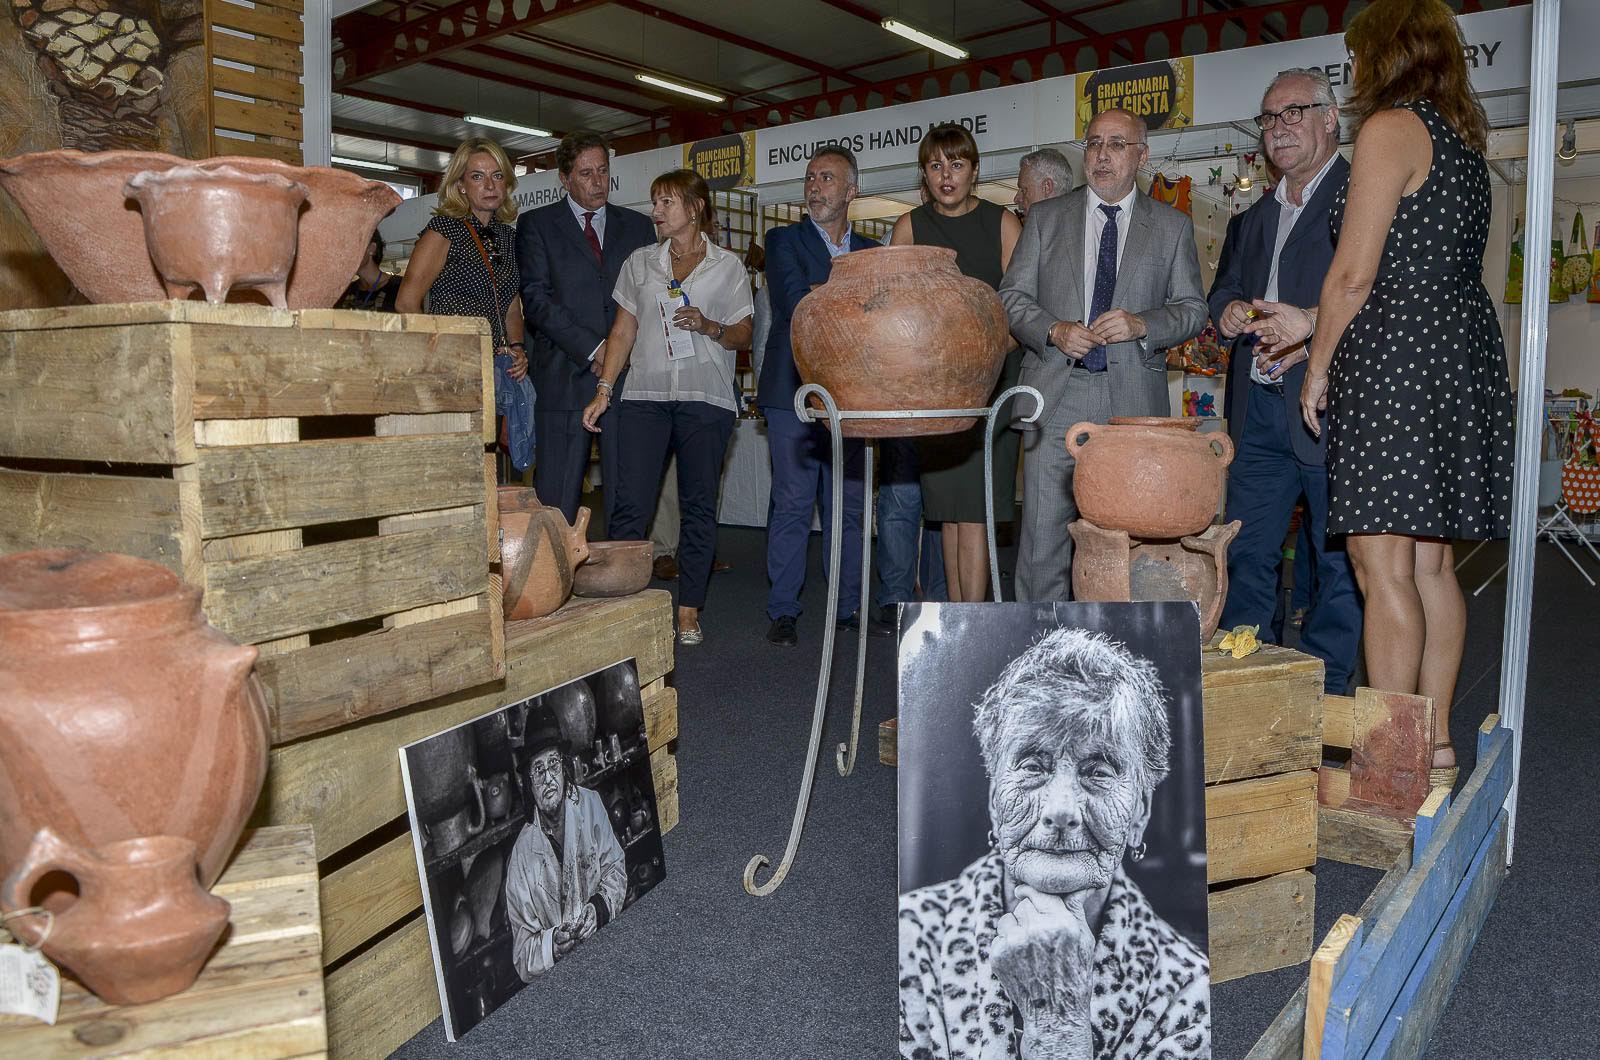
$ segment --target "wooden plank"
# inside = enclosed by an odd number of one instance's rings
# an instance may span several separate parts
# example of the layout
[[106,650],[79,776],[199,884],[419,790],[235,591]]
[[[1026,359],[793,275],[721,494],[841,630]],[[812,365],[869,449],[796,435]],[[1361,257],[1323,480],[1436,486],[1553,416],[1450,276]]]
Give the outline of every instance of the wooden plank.
[[223,0],[207,0],[205,14],[211,25],[231,29],[288,43],[302,44],[304,39],[303,25],[300,17],[296,14],[263,6],[249,7]]
[[[303,106],[304,98],[303,86],[297,81],[289,81],[274,77],[265,77],[253,72],[213,64],[211,69],[213,90],[221,91],[284,103],[298,108]],[[256,11],[266,10],[257,6]]]
[[238,156],[275,159],[293,165],[300,165],[303,161],[303,152],[300,147],[281,144],[273,141],[258,139],[254,141],[222,137],[213,135],[213,155]]
[[410,924],[329,974],[326,979],[329,1054],[342,1060],[379,1060],[396,1050],[440,1014],[441,1010],[425,918],[419,915]]
[[1207,865],[1207,883],[1213,883],[1272,875],[1293,869],[1313,867],[1317,858],[1317,771],[1302,771],[1209,786],[1205,790]]
[[1412,816],[1428,794],[1435,706],[1428,697],[1362,688],[1357,689],[1350,764],[1350,797]]
[[878,731],[879,739],[879,760],[882,765],[897,766],[898,718],[890,718],[880,723]]
[[1440,785],[1433,788],[1428,797],[1419,809],[1415,819],[1412,850],[1413,860],[1421,860],[1422,855],[1436,830],[1447,814],[1451,803],[1452,789],[1450,785]]
[[1317,807],[1317,847],[1319,856],[1344,863],[1381,869],[1393,863],[1398,856],[1411,850],[1413,838],[1412,820],[1383,813],[1376,807],[1366,807],[1352,801],[1338,807],[1322,806]]
[[670,833],[679,821],[678,775],[676,756],[666,751],[657,751],[650,755],[652,779],[655,790],[659,823],[663,835]]
[[670,670],[672,658],[671,595],[662,590],[650,590],[632,597],[586,601],[568,608],[564,621],[545,619],[509,624],[505,686],[475,692],[460,692],[272,750],[261,812],[262,821],[311,821],[317,828],[318,857],[325,857],[406,812],[397,751],[402,746],[595,671],[623,657],[636,657],[641,683],[647,685]]
[[479,336],[415,332],[389,333],[299,328],[286,332],[198,325],[191,330],[195,357],[194,416],[201,419],[255,417],[452,412],[483,413]]
[[258,661],[257,671],[276,717],[273,743],[287,742],[497,680],[500,676],[491,646],[493,613],[485,593],[474,612],[313,646]]
[[1404,1060],[1422,1055],[1448,1006],[1455,987],[1491,909],[1506,873],[1507,815],[1503,810],[1474,858],[1451,903],[1446,908],[1438,926],[1399,993],[1377,1037],[1367,1054],[1368,1058]]
[[1303,980],[1299,987],[1248,1053],[1245,1060],[1302,1060],[1302,1041],[1308,982]]
[[412,834],[408,830],[369,854],[330,874],[320,882],[323,923],[323,961],[330,964],[389,926],[421,908],[423,899]]
[[484,503],[483,485],[477,480],[482,462],[482,446],[474,433],[398,438],[333,439],[285,445],[251,445],[201,449],[198,453],[200,501],[205,536],[216,537]]
[[0,554],[44,547],[82,548],[123,553],[160,563],[193,584],[203,585],[198,492],[192,484],[169,479],[95,475],[33,473],[0,468]]
[[647,735],[647,747],[652,753],[669,745],[678,738],[678,693],[675,688],[663,687],[654,693],[643,697],[644,712]]
[[302,120],[300,110],[269,101],[246,102],[217,95],[212,101],[214,127],[299,141],[302,134]]
[[195,459],[192,428],[193,376],[181,329],[164,325],[146,329],[115,327],[75,330],[69,334],[53,331],[0,332],[0,393],[6,397],[6,415],[0,417],[0,456],[29,458],[182,465]]
[[1355,697],[1327,694],[1323,698],[1323,745],[1331,747],[1349,749],[1353,746],[1355,723]]
[[296,14],[303,14],[303,0],[254,0],[258,8],[264,6]]
[[437,601],[464,597],[483,590],[487,575],[484,539],[478,526],[444,527],[382,537],[341,541],[267,556],[208,564],[205,607],[210,623],[239,640],[253,643],[395,612]]
[[1333,991],[1322,1049],[1327,1056],[1363,1056],[1376,1037],[1392,1001],[1408,977],[1500,811],[1511,784],[1511,732],[1501,728],[1484,738],[1477,766],[1426,851],[1369,930],[1354,966]]
[[1318,767],[1321,755],[1321,701],[1323,666],[1321,660],[1277,645],[1269,645],[1242,660],[1208,651],[1202,656],[1205,741],[1205,781],[1209,783]]
[[299,328],[310,331],[347,330],[366,332],[459,335],[480,337],[488,334],[488,324],[480,317],[439,316],[424,314],[393,314],[368,311],[320,309],[286,310],[260,305],[231,303],[216,305],[201,301],[167,301],[66,306],[0,311],[0,332],[54,330],[94,327],[123,327],[142,324],[179,323],[206,324],[256,328]]
[[1302,868],[1257,881],[1214,890],[1208,895],[1209,947],[1212,983],[1306,962],[1312,953],[1315,891],[1313,875]]
[[1362,920],[1348,914],[1342,914],[1313,954],[1309,973],[1303,1039],[1303,1060],[1320,1060],[1323,1031],[1332,984],[1351,965],[1359,944]]
[[212,47],[212,57],[256,67],[281,71],[298,75],[304,71],[300,45],[278,42],[265,39],[250,39],[226,33],[214,33],[209,35]]

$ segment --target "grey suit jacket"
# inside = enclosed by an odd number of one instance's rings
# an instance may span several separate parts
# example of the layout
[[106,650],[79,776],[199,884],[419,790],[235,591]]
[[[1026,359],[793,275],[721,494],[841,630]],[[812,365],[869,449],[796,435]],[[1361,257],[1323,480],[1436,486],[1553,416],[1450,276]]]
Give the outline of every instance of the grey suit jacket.
[[[1141,316],[1149,332],[1144,339],[1113,344],[1106,349],[1113,415],[1171,415],[1165,368],[1165,350],[1200,333],[1209,315],[1201,281],[1192,222],[1187,215],[1146,195],[1135,194],[1128,222],[1130,226],[1119,265],[1112,306]],[[1081,187],[1067,195],[1033,205],[999,290],[1014,335],[1027,347],[1019,382],[1039,388],[1046,402],[1038,424],[1055,424],[1073,413],[1065,406],[1073,360],[1049,344],[1048,331],[1058,321],[1087,321],[1090,307],[1083,304],[1086,188]]]

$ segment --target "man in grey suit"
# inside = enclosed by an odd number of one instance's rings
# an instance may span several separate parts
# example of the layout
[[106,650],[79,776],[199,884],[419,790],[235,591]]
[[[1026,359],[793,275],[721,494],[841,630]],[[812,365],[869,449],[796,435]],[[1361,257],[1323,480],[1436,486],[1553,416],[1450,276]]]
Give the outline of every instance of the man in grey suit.
[[1067,195],[1034,204],[999,291],[1014,334],[1027,348],[1019,382],[1041,390],[1045,407],[1028,440],[1016,591],[1020,600],[1049,601],[1069,599],[1072,544],[1067,525],[1078,517],[1072,490],[1073,461],[1065,448],[1065,430],[1079,421],[1104,422],[1112,416],[1170,415],[1164,349],[1198,335],[1207,318],[1192,223],[1187,215],[1138,192],[1135,177],[1149,155],[1144,120],[1124,110],[1106,110],[1091,120],[1086,137],[1085,186]]

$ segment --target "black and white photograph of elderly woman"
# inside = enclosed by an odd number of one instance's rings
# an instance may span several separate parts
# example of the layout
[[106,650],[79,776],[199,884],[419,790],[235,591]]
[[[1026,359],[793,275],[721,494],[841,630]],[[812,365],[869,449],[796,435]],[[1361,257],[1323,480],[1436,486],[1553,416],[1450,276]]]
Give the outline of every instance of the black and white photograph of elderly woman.
[[1199,631],[1192,603],[905,605],[899,659],[899,1054],[917,1060],[1173,1060],[1211,1056]]
[[579,950],[595,947],[603,929],[666,876],[637,668],[630,659],[402,748],[401,757],[447,1036],[453,1042],[505,1001]]

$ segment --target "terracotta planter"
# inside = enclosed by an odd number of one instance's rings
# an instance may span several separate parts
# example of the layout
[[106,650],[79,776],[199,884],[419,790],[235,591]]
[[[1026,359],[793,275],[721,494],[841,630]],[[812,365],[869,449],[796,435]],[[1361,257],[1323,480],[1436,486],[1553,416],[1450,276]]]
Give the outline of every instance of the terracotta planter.
[[299,211],[307,196],[307,187],[276,173],[247,173],[229,166],[184,166],[138,173],[125,185],[124,193],[140,202],[148,250],[171,298],[184,299],[192,288],[201,288],[208,302],[223,303],[232,288],[259,289],[270,305],[286,309],[286,283],[296,256]]
[[[20,864],[39,829],[49,826],[68,843],[87,848],[145,836],[166,835],[191,839],[197,848],[201,882],[208,887],[219,877],[259,794],[267,767],[269,720],[260,686],[251,673],[258,649],[238,646],[204,622],[200,593],[157,564],[121,555],[62,549],[25,552],[0,558],[0,872]],[[65,891],[45,897],[59,903],[69,899]]]
[[1120,530],[1107,530],[1081,518],[1068,526],[1075,543],[1072,571],[1074,599],[1101,602],[1179,600],[1193,600],[1199,610],[1202,643],[1208,642],[1217,627],[1228,591],[1227,549],[1243,524],[1239,520],[1209,527],[1203,534],[1174,540],[1141,541]]
[[[139,172],[185,166],[203,168],[229,167],[247,173],[277,174],[308,187],[307,204],[299,215],[297,256],[287,284],[286,301],[290,308],[328,308],[335,304],[357,269],[376,223],[402,200],[388,185],[333,168],[294,166],[270,159],[229,156],[193,161],[154,152],[53,150],[0,160],[0,186],[12,195],[61,269],[88,300],[97,303],[163,300],[169,296],[147,251],[143,220],[136,204],[123,193],[126,182]],[[259,300],[259,296],[240,291],[234,301]]]
[[118,1005],[147,1003],[179,992],[191,985],[228,924],[229,903],[206,892],[196,878],[196,847],[192,840],[167,835],[125,840],[86,850],[67,842],[48,828],[41,828],[23,860],[5,881],[0,901],[8,913],[32,905],[31,894],[49,874],[63,874],[75,880],[79,896],[52,917],[47,936],[42,918],[22,917],[7,925],[26,942],[41,946],[47,956],[72,972],[101,1000]]
[[543,617],[559,609],[571,595],[574,570],[587,559],[590,550],[585,536],[590,516],[588,508],[579,508],[576,526],[569,526],[559,509],[542,506],[534,490],[517,487],[503,487],[497,490],[502,538],[501,549],[504,615],[509,621]]
[[1066,447],[1077,462],[1073,478],[1077,506],[1083,517],[1103,529],[1122,530],[1139,538],[1174,539],[1202,532],[1215,518],[1223,492],[1224,470],[1233,458],[1233,444],[1225,433],[1199,434],[1162,426],[1109,425],[1081,422],[1067,430]]
[[573,574],[573,595],[589,598],[605,598],[631,595],[646,589],[652,576],[653,544],[647,541],[589,542],[589,557]]
[[[987,285],[958,272],[955,251],[940,247],[896,246],[857,251],[835,261],[827,283],[800,300],[793,317],[792,334],[795,361],[804,382],[823,384],[843,411],[918,410],[986,407],[1011,344],[1005,311],[996,293]],[[845,421],[842,433],[851,437],[931,435],[956,432],[974,425],[975,417],[957,418]]]
[[1139,426],[1191,431],[1197,431],[1200,424],[1200,417],[1113,416],[1109,418],[1108,424],[1114,426]]

